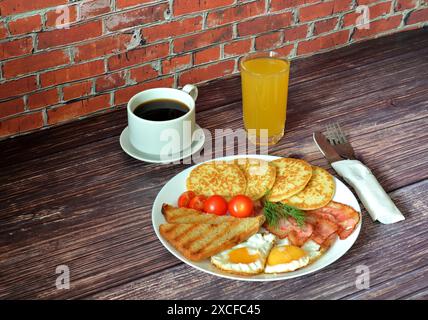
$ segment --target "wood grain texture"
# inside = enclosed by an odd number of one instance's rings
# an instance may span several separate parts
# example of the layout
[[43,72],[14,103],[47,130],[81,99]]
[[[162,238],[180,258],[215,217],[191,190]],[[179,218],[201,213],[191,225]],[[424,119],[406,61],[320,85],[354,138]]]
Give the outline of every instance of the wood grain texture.
[[[414,280],[421,278],[426,270],[426,202],[428,171],[428,35],[427,30],[417,30],[362,43],[329,53],[297,61],[293,65],[287,116],[286,135],[279,144],[269,150],[272,155],[301,157],[314,164],[330,168],[310,138],[313,131],[322,129],[329,121],[339,121],[348,134],[357,154],[374,172],[386,190],[390,192],[407,218],[405,222],[390,226],[374,224],[366,218],[359,241],[344,258],[321,272],[289,282],[245,285],[240,282],[217,279],[190,269],[167,252],[157,239],[151,225],[151,206],[156,195],[165,182],[189,165],[158,165],[139,162],[123,153],[117,140],[126,124],[126,113],[124,109],[21,137],[0,142],[0,298],[177,298],[181,297],[196,298],[256,298],[422,298],[427,296],[427,282]],[[238,76],[210,83],[200,88],[200,97],[197,104],[197,123],[213,132],[218,128],[242,129],[240,81]],[[356,264],[366,262],[373,271],[373,284],[371,290],[360,292],[353,285]],[[55,267],[66,263],[72,270],[71,290],[55,290]]]

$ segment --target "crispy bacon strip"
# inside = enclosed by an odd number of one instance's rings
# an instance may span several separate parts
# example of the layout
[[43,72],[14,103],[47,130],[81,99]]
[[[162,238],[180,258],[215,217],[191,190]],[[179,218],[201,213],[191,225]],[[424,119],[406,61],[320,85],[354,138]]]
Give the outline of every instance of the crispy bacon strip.
[[322,244],[331,236],[336,233],[339,228],[337,224],[326,219],[320,218],[316,218],[316,222],[314,225],[314,231],[311,237],[314,241],[321,245]]
[[337,232],[341,240],[346,239],[354,230],[359,221],[360,217],[357,211],[356,211],[351,207],[347,205],[332,201],[324,207],[319,209],[307,211],[307,215],[313,215],[317,217],[317,219],[324,219],[329,221],[338,225],[338,229]]
[[284,231],[288,233],[288,238],[292,244],[298,246],[302,246],[311,236],[313,232],[313,226],[308,223],[304,223],[304,225],[300,227],[294,218],[287,218],[289,219],[282,218],[279,223],[279,228]]
[[307,240],[311,239],[327,249],[334,242],[338,235],[341,240],[346,239],[354,230],[360,219],[359,214],[352,207],[332,201],[322,208],[305,212],[305,221],[304,225],[300,227],[294,218],[282,218],[276,227],[265,226],[269,231],[275,234],[280,238],[288,238],[293,245],[302,246]]

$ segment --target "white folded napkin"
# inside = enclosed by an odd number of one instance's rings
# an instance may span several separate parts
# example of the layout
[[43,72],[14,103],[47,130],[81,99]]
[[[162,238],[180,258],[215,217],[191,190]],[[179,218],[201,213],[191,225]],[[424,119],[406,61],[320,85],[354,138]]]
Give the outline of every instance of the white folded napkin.
[[404,220],[404,217],[384,190],[370,170],[364,164],[357,160],[341,160],[331,164],[335,171],[349,183],[355,190],[364,206],[374,221],[378,221],[384,224],[389,224]]

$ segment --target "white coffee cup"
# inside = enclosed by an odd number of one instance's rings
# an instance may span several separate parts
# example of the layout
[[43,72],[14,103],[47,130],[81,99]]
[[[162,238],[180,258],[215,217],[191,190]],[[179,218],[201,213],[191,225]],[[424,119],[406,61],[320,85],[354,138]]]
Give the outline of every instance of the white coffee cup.
[[[195,128],[195,104],[198,94],[197,86],[186,84],[182,90],[170,88],[158,88],[145,90],[133,96],[128,103],[127,108],[129,135],[131,143],[138,151],[152,155],[169,157],[168,155],[177,153],[191,147]],[[158,99],[168,99],[180,101],[188,107],[188,112],[176,119],[160,121],[147,120],[139,117],[134,113],[135,108],[145,102]]]

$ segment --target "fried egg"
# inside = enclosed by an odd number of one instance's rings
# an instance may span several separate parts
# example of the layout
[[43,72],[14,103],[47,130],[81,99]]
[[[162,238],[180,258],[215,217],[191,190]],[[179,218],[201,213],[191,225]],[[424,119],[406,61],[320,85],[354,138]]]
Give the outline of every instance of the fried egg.
[[286,238],[281,240],[273,247],[268,256],[265,269],[265,273],[274,273],[291,272],[306,266],[321,255],[320,246],[315,242],[311,240],[307,241],[302,247],[295,246],[290,244],[289,240]]
[[220,269],[228,272],[245,275],[257,274],[263,272],[268,255],[271,250],[276,238],[273,234],[265,234],[257,233],[244,242],[239,244],[232,248],[211,257],[211,263]]

